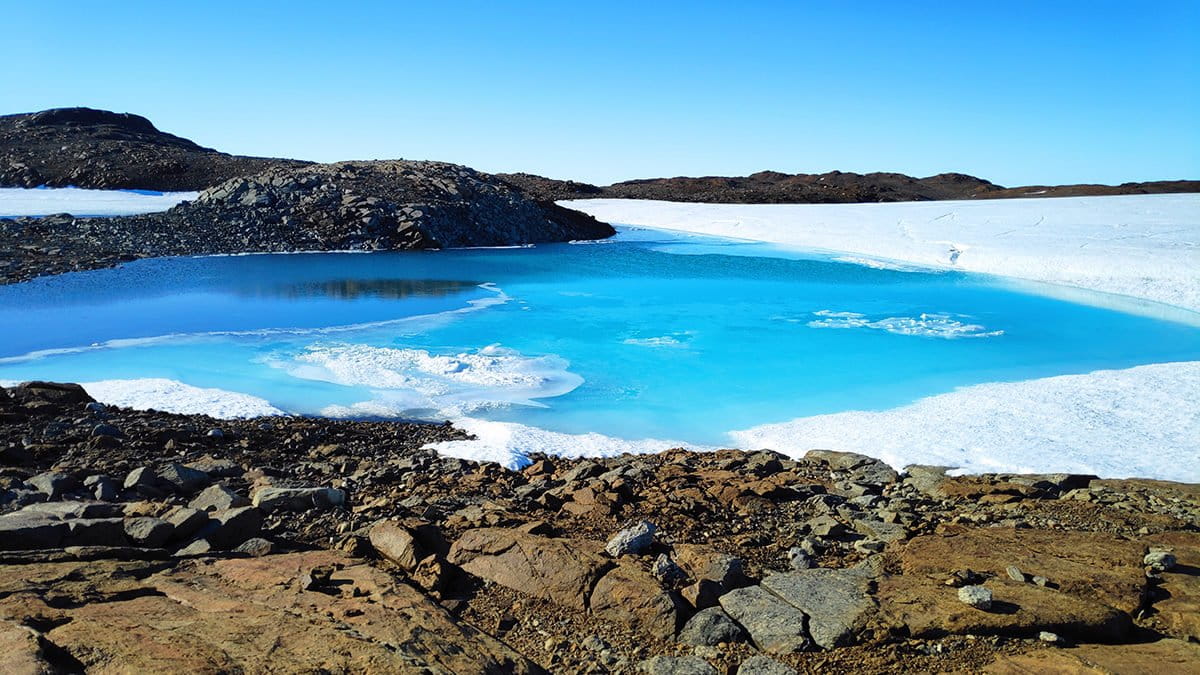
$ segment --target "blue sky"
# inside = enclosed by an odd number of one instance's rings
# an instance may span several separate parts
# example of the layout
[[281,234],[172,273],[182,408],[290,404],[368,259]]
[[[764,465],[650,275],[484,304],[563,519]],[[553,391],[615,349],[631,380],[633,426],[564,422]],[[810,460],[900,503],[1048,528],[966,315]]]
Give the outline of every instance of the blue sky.
[[961,170],[1007,185],[1200,178],[1200,2],[1065,2],[993,3],[903,2],[430,2],[94,2],[41,1],[4,3],[6,67],[0,70],[0,114],[79,104],[146,115],[162,129],[229,152],[323,160],[402,157],[454,161],[488,171],[523,171],[596,182],[666,175],[736,175],[764,169],[798,172],[887,170],[922,175]]

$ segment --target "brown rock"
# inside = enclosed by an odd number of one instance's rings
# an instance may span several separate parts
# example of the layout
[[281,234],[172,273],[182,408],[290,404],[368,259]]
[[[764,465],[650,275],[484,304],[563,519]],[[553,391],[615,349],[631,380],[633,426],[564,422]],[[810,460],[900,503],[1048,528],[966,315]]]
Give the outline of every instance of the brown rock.
[[34,630],[6,621],[0,621],[0,672],[10,675],[42,675],[54,671],[46,661]]
[[598,553],[603,548],[599,542],[548,538],[500,528],[481,528],[467,531],[451,547],[448,560],[470,574],[536,597],[547,599],[572,608],[585,609],[595,583],[612,564]]
[[1172,569],[1161,574],[1162,581],[1155,598],[1151,620],[1164,632],[1174,637],[1200,642],[1200,533],[1179,531],[1161,534],[1146,538],[1142,541],[1151,546],[1171,548],[1178,561]]
[[1132,615],[1141,604],[1145,581],[1141,565],[1144,545],[1104,533],[1024,529],[990,528],[983,529],[955,528],[938,535],[923,536],[911,539],[901,552],[901,565],[906,575],[944,574],[953,569],[970,569],[1007,578],[1006,567],[1015,566],[1030,575],[1043,576],[1053,581],[1061,593],[1109,606]]
[[[66,620],[45,635],[90,672],[457,672],[540,672],[511,648],[458,621],[415,589],[395,581],[386,573],[327,550],[264,557],[182,562],[169,570],[146,577],[153,569],[142,564],[139,580],[112,563],[0,566],[0,588],[30,583],[13,578],[27,574],[35,580],[74,579],[53,592],[73,598],[63,613]],[[307,570],[331,569],[331,579],[318,591],[299,590],[295,580]],[[0,608],[8,608],[11,596],[0,602]]]
[[590,606],[593,613],[599,617],[628,625],[638,632],[660,639],[672,638],[681,622],[680,601],[671,593],[660,586],[655,578],[636,565],[622,564],[612,569],[600,579],[591,595]]
[[396,522],[384,520],[375,524],[369,532],[369,541],[379,554],[410,572],[414,570],[427,553],[417,541],[414,535],[410,530]]
[[1114,645],[1083,645],[1070,649],[1047,649],[1031,653],[1003,655],[983,669],[993,675],[1162,675],[1166,673],[1200,673],[1200,646],[1175,639],[1163,639],[1153,643]]

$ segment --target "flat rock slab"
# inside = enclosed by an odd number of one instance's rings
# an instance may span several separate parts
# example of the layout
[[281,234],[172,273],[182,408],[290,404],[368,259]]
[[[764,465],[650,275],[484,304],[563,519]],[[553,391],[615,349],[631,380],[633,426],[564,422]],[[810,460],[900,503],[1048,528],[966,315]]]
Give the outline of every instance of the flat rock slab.
[[32,630],[12,622],[0,621],[0,672],[10,675],[41,675],[45,673],[53,672],[49,664],[44,658],[43,652],[35,634]]
[[720,597],[720,604],[726,613],[746,629],[754,643],[763,651],[774,654],[786,654],[809,650],[812,645],[806,630],[806,615],[800,610],[760,586],[750,586],[732,591]]
[[1034,637],[1044,630],[1082,640],[1095,641],[1119,641],[1127,636],[1132,625],[1129,615],[1102,603],[1027,583],[993,579],[983,585],[993,593],[992,607],[987,610],[976,609],[959,601],[957,589],[933,580],[914,575],[879,578],[876,596],[880,606],[880,615],[885,623],[914,637],[936,639],[949,634],[998,635]]
[[1200,645],[1174,639],[1164,639],[1153,643],[1118,645],[1084,645],[1068,649],[1053,648],[1020,655],[1003,655],[982,670],[992,675],[1155,675],[1195,673],[1200,672]]
[[1200,642],[1200,533],[1179,531],[1155,535],[1142,540],[1148,546],[1172,549],[1177,559],[1176,566],[1162,574],[1161,591],[1165,591],[1166,598],[1156,598],[1151,619],[1160,630],[1173,637]]
[[808,630],[814,642],[826,649],[853,644],[857,632],[865,626],[868,617],[876,605],[870,594],[874,583],[864,570],[815,568],[805,570],[768,576],[761,584],[765,588],[808,615]]
[[953,528],[939,534],[913,538],[901,549],[900,560],[904,575],[944,575],[955,569],[970,569],[1007,579],[1007,566],[1016,566],[1026,574],[1046,577],[1063,593],[1109,606],[1131,615],[1140,607],[1146,581],[1141,564],[1145,549],[1143,544],[1104,533],[1030,529],[996,528]]
[[[316,551],[262,557],[178,562],[169,569],[110,562],[0,567],[0,591],[25,589],[0,599],[0,615],[39,616],[56,626],[44,635],[91,672],[173,673],[178,672],[536,672],[540,670],[504,644],[452,618],[445,610],[384,572],[334,552]],[[330,578],[318,587],[304,588],[298,579],[316,568],[332,570]],[[50,585],[55,599],[70,598],[65,608],[52,608],[39,600]]]
[[597,581],[613,564],[599,553],[603,546],[598,542],[549,538],[503,528],[480,528],[467,531],[451,547],[448,560],[470,574],[503,585],[519,592],[550,600],[575,609],[587,609],[589,599]]

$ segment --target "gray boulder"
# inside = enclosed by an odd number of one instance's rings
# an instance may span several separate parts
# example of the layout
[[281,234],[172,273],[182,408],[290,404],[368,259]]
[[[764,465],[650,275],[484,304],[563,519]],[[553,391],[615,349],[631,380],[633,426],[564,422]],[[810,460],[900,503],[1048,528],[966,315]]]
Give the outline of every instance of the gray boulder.
[[734,590],[720,597],[719,602],[726,613],[746,629],[755,645],[765,652],[776,654],[785,654],[799,652],[811,649],[812,644],[808,637],[806,629],[806,616],[802,611],[787,603],[760,586],[752,586]]
[[25,550],[58,547],[69,530],[68,524],[50,514],[20,511],[0,516],[0,550]]
[[605,547],[605,551],[613,558],[628,554],[637,555],[645,552],[653,545],[655,530],[655,526],[648,521],[642,520],[616,533],[610,538]]
[[301,511],[339,507],[345,504],[346,495],[342,490],[325,487],[305,487],[297,488],[275,487],[263,487],[253,494],[252,505],[268,513],[278,510]]
[[702,658],[695,656],[657,656],[641,662],[638,666],[639,671],[651,675],[719,675],[717,670]]
[[711,607],[697,612],[684,626],[679,633],[678,641],[684,644],[696,646],[715,646],[721,643],[736,643],[746,641],[747,635],[743,629],[719,607]]
[[202,511],[216,511],[252,505],[250,500],[223,485],[213,484],[201,491],[187,506]]
[[765,655],[756,655],[742,662],[737,672],[737,675],[798,675],[798,671]]
[[857,630],[862,628],[868,615],[876,605],[870,594],[872,583],[867,573],[861,570],[816,568],[768,576],[761,585],[808,616],[808,631],[814,642],[826,649],[854,644]]
[[150,517],[136,517],[125,520],[124,525],[125,534],[131,543],[139,547],[157,548],[162,547],[171,537],[174,532],[174,526],[162,519]]

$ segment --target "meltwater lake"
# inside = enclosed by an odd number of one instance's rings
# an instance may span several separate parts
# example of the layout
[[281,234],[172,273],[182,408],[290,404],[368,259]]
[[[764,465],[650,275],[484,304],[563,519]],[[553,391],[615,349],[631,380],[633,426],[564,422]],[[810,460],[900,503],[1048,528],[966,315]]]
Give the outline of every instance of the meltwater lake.
[[[262,404],[247,411],[378,418],[469,419],[512,422],[562,433],[597,433],[624,439],[656,438],[705,445],[730,445],[729,432],[810,415],[856,410],[885,410],[961,386],[1200,359],[1200,327],[1027,293],[999,278],[919,269],[879,269],[751,243],[626,228],[610,242],[428,252],[259,255],[144,260],[123,267],[41,279],[0,289],[0,381],[43,379],[95,383],[112,393],[133,380],[158,378],[257,397]],[[157,406],[173,409],[169,396]]]

